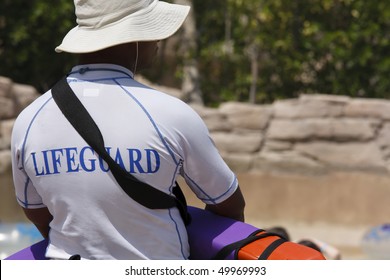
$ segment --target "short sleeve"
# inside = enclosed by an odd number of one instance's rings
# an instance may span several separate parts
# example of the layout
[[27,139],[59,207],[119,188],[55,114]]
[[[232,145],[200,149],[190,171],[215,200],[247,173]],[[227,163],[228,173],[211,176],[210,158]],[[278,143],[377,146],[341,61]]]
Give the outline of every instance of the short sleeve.
[[216,204],[225,200],[234,193],[238,186],[237,179],[235,175],[222,158],[214,143],[204,122],[196,112],[190,111],[185,119],[182,123],[181,130],[181,142],[183,158],[182,174],[187,184],[197,196],[200,199],[207,204]]
[[12,169],[14,185],[17,202],[24,208],[41,208],[46,206],[42,203],[42,199],[36,190],[32,182],[26,173],[24,169],[23,140],[23,125],[21,124],[20,118],[16,120],[13,128],[11,144],[11,151]]

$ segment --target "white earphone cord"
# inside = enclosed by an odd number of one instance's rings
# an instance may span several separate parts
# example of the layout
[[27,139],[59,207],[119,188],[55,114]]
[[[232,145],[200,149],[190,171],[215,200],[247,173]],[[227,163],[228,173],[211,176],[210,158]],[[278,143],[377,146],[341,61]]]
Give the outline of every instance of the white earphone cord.
[[134,78],[136,71],[138,60],[138,42],[136,42],[136,56],[134,65],[133,74],[133,78]]

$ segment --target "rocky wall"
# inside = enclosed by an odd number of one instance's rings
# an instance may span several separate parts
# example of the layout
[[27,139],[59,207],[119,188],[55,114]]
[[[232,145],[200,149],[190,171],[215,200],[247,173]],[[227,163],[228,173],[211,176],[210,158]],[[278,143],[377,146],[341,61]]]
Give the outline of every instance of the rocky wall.
[[[247,201],[246,215],[248,220],[261,227],[268,224],[301,222],[308,223],[322,222],[346,226],[367,225],[377,224],[388,220],[389,207],[387,201],[390,194],[389,182],[390,150],[390,101],[318,94],[300,96],[300,98],[277,101],[269,105],[256,105],[234,102],[223,103],[219,108],[193,107],[204,120],[217,147],[228,164],[237,174]],[[25,219],[23,213],[15,200],[12,184],[10,145],[12,128],[16,117],[22,109],[40,95],[32,86],[18,84],[5,77],[0,78],[0,221],[19,221]],[[202,205],[187,188],[182,188],[190,204],[198,206]],[[156,87],[179,98],[180,90]]]
[[24,215],[16,201],[12,184],[11,165],[11,150],[10,152],[11,134],[15,119],[20,112],[24,108],[39,96],[38,92],[32,86],[20,84],[14,82],[8,78],[0,76],[0,222],[22,221],[26,219]]
[[29,104],[39,96],[39,94],[33,86],[26,85],[15,83],[10,79],[5,77],[0,77],[0,175],[10,170],[11,165],[10,146],[12,129],[15,119],[20,112]]
[[[371,172],[383,174],[388,174],[390,169],[390,101],[375,99],[353,98],[341,96],[318,94],[302,95],[298,98],[277,101],[269,105],[256,105],[244,103],[232,102],[221,104],[219,108],[208,108],[200,106],[192,106],[204,120],[210,131],[212,137],[225,160],[234,171],[239,173],[254,172],[287,172],[309,174],[321,174],[334,171],[348,171]],[[22,109],[40,95],[32,86],[18,84],[5,77],[0,77],[0,174],[10,169],[10,143],[12,127],[15,119]],[[179,96],[176,89],[164,88],[164,91],[172,91],[172,95]]]
[[383,174],[388,174],[390,165],[390,101],[385,100],[356,98],[319,94],[302,95],[298,98],[278,101],[270,105],[256,105],[233,102],[224,103],[217,109],[204,108],[200,107],[195,108],[205,121],[217,146],[230,166],[238,172],[296,172],[306,174],[321,174],[334,171],[348,171],[371,172]]

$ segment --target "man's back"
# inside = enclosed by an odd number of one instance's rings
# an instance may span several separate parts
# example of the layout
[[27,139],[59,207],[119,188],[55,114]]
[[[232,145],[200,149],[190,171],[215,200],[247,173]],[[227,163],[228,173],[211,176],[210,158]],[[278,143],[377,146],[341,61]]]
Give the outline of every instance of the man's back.
[[[16,162],[18,171],[15,175],[17,197],[23,207],[36,208],[47,206],[54,218],[50,225],[50,241],[47,256],[53,258],[65,258],[73,254],[80,254],[83,258],[114,259],[150,258],[161,259],[177,259],[188,258],[189,251],[185,227],[177,209],[151,210],[141,206],[128,197],[116,182],[107,166],[77,133],[63,115],[48,92],[35,102],[22,113],[15,125],[14,138],[15,144],[14,151],[20,155]],[[231,195],[237,187],[236,178],[220,157],[209,139],[207,130],[200,118],[184,103],[163,93],[147,88],[132,79],[131,72],[119,66],[109,65],[76,66],[68,79],[70,86],[89,112],[103,134],[106,149],[116,162],[139,179],[169,194],[178,175],[182,174],[198,197],[207,203],[218,203]],[[210,169],[215,170],[215,175],[210,174]]]

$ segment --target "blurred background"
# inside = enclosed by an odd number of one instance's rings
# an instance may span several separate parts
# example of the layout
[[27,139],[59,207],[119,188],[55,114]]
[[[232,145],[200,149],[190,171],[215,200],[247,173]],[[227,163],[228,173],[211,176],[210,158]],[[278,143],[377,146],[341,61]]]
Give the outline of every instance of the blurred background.
[[[173,37],[160,43],[159,54],[154,68],[139,74],[137,78],[188,102],[204,119],[216,144],[229,165],[237,174],[247,202],[247,221],[260,227],[285,226],[295,240],[308,237],[318,239],[340,250],[343,259],[390,258],[390,229],[386,224],[389,220],[390,178],[389,174],[390,152],[390,78],[390,1],[338,0],[307,0],[299,1],[277,0],[176,0],[171,2],[192,5],[191,13],[182,29]],[[54,6],[51,1],[37,0],[1,0],[0,9],[0,258],[39,239],[36,230],[27,222],[15,201],[10,166],[10,135],[14,119],[22,109],[47,90],[77,62],[77,58],[64,53],[56,54],[54,49],[75,23],[73,0],[57,0]],[[185,189],[190,205],[202,205]]]

